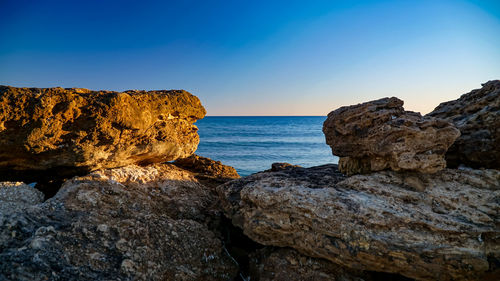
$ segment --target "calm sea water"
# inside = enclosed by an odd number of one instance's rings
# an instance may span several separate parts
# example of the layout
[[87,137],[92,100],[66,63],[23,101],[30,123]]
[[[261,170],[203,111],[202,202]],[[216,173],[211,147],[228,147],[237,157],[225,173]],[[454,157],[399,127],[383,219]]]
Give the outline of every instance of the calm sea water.
[[333,156],[330,149],[326,144],[324,135],[322,131],[322,124],[327,117],[290,117],[207,117],[195,123],[199,127],[200,143],[197,151],[198,155],[221,161],[222,163],[235,167],[240,175],[244,176],[270,168],[273,162],[286,162],[305,167],[309,167],[329,163],[338,163],[338,158]]

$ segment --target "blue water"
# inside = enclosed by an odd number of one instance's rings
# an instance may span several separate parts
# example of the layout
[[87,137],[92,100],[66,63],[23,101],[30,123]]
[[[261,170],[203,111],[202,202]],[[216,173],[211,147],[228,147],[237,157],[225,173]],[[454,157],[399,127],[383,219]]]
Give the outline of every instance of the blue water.
[[200,141],[196,154],[220,161],[224,164],[235,167],[240,175],[244,176],[270,168],[273,162],[286,162],[305,167],[309,167],[329,163],[338,163],[338,158],[333,156],[330,149],[326,144],[324,135],[322,131],[322,124],[327,117],[290,117],[207,117],[196,122],[199,129]]

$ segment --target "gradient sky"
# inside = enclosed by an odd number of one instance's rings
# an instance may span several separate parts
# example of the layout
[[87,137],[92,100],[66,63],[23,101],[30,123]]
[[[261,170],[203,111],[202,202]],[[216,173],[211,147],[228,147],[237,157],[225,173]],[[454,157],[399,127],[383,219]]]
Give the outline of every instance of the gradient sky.
[[75,87],[114,90],[141,89],[185,89],[199,97],[210,115],[325,115],[337,107],[394,95],[404,100],[406,109],[426,113],[443,101],[454,99],[489,80],[500,79],[500,0],[468,1],[413,0],[383,1],[256,1],[172,1],[40,0],[34,1],[0,0],[0,84],[16,86],[43,87]]

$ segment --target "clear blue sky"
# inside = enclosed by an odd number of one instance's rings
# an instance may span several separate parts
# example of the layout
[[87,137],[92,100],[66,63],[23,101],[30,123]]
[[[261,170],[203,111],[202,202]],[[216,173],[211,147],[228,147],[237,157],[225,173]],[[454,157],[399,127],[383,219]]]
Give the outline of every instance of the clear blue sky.
[[185,89],[200,97],[210,115],[324,115],[337,107],[387,96],[397,96],[404,100],[406,109],[427,113],[442,101],[453,99],[491,79],[500,79],[500,1],[421,0],[375,1],[242,1],[173,1],[39,0],[35,1],[0,0],[0,85],[50,87],[57,86],[115,90],[138,89]]

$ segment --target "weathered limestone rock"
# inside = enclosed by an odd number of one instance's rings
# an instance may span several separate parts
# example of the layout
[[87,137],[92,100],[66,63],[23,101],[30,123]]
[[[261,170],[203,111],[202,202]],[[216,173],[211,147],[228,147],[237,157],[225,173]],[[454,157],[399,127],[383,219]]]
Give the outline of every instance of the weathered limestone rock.
[[44,194],[33,187],[25,184],[21,182],[0,182],[0,217],[5,216],[11,213],[20,212],[30,207],[31,206],[42,202],[44,198]]
[[233,280],[238,269],[235,262],[226,252],[217,234],[208,229],[207,224],[211,213],[217,212],[214,197],[195,179],[193,174],[169,164],[156,164],[147,167],[129,166],[107,170],[100,170],[86,176],[75,178],[65,183],[56,196],[23,212],[15,213],[0,219],[0,280]]
[[203,223],[210,219],[210,215],[219,210],[216,205],[216,198],[207,187],[201,184],[195,179],[194,174],[170,164],[154,164],[144,167],[132,165],[119,168],[99,170],[88,175],[67,181],[53,199],[60,201],[64,200],[65,205],[70,205],[83,211],[95,208],[109,212],[115,216],[116,207],[127,206],[131,209],[121,208],[120,215],[130,212],[143,212],[149,214],[167,215],[176,219],[189,219]]
[[206,113],[198,98],[184,91],[129,91],[123,92],[101,91],[92,91],[85,89],[39,88],[20,88],[0,86],[0,171],[8,175],[19,171],[50,171],[58,175],[65,173],[72,176],[76,170],[85,172],[102,168],[111,168],[134,164],[144,164],[169,161],[189,156],[196,150],[199,140],[197,129],[193,124],[197,119],[203,118]]
[[433,117],[423,117],[418,113],[403,110],[403,101],[392,97],[351,106],[343,107],[329,113],[327,119],[324,123],[323,128],[327,143],[332,149],[334,155],[340,156],[340,165],[341,171],[349,175],[359,173],[389,169],[396,171],[416,171],[426,173],[434,173],[446,167],[444,156],[448,148],[461,133],[450,123]]
[[252,265],[251,266],[252,276],[250,280],[271,281],[329,281],[333,280],[352,281],[365,281],[372,280],[368,274],[363,272],[349,269],[332,263],[326,260],[305,256],[292,249],[286,248],[281,248],[275,249],[271,247],[266,247],[253,254],[251,258]]
[[[296,167],[300,167],[302,166],[296,165],[294,165],[289,163],[283,162],[284,163],[277,162],[279,163],[272,163],[270,171],[279,171],[288,169]],[[268,169],[267,171],[269,171]]]
[[456,167],[462,164],[471,167],[478,168],[482,167],[500,169],[500,80],[494,80],[483,84],[481,89],[477,89],[463,95],[459,99],[440,104],[435,110],[428,114],[429,116],[441,118],[451,122],[461,131],[461,135],[449,149],[446,155],[447,164],[451,167]]
[[335,164],[309,168],[293,168],[275,172],[262,172],[218,186],[218,191],[226,214],[236,226],[241,227],[246,235],[258,243],[282,247],[291,247],[308,256],[323,258],[352,269],[395,273],[420,280],[478,280],[488,274],[499,274],[498,267],[500,259],[500,170],[456,170],[446,169],[434,174],[404,173],[389,171],[353,176],[346,179],[338,172]]
[[216,161],[211,159],[193,154],[189,157],[177,160],[172,163],[181,168],[192,172],[196,174],[197,178],[205,183],[207,180],[212,181],[217,185],[234,179],[240,178],[235,168],[233,167],[222,164],[220,161]]

